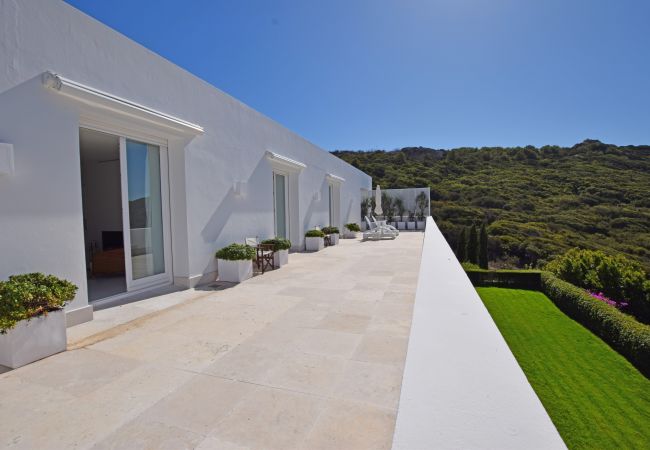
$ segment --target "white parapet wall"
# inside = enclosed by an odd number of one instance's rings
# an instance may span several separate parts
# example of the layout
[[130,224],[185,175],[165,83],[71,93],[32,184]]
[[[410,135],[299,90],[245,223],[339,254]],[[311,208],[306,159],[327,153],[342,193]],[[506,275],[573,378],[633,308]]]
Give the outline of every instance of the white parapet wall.
[[433,449],[566,449],[564,443],[488,312],[434,221],[428,217],[412,323],[393,444],[394,450]]

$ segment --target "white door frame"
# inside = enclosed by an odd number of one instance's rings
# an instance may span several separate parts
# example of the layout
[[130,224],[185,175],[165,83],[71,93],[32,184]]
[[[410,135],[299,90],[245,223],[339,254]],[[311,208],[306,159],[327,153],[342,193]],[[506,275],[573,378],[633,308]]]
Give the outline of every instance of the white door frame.
[[[154,286],[171,283],[173,278],[172,273],[170,224],[168,162],[167,147],[141,139],[123,136],[119,136],[120,148],[120,166],[122,205],[123,237],[124,243],[125,265],[127,292],[143,289]],[[138,279],[133,279],[131,251],[130,220],[128,193],[128,183],[127,164],[126,143],[127,139],[157,146],[160,152],[160,178],[163,237],[163,257],[166,270],[162,273]]]
[[276,204],[277,206],[276,189],[276,175],[280,175],[284,177],[284,187],[285,219],[285,239],[289,239],[291,235],[290,231],[291,227],[289,217],[290,219],[289,190],[289,173],[279,170],[273,169],[273,176],[272,180],[273,184],[273,208],[274,232],[276,237],[278,236],[277,217]]

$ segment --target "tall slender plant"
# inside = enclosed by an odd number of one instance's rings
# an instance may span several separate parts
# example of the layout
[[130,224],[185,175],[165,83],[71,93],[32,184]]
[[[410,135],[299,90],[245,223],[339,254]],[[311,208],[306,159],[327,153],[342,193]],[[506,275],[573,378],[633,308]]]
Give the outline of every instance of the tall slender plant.
[[405,209],[403,200],[399,197],[396,197],[393,202],[396,211],[398,216],[400,216],[400,221],[403,220],[402,217],[404,215]]
[[461,228],[458,238],[456,250],[456,255],[458,259],[461,263],[467,261],[467,243],[466,230],[465,228]]
[[426,209],[428,205],[427,206],[428,200],[426,195],[424,192],[420,192],[416,197],[416,202],[417,208],[419,211],[418,216],[418,220],[424,220],[425,209]]
[[488,236],[485,222],[484,221],[480,228],[479,239],[478,258],[478,262],[479,266],[483,269],[488,269]]
[[477,229],[475,223],[470,227],[467,242],[467,260],[471,263],[478,264],[478,236]]

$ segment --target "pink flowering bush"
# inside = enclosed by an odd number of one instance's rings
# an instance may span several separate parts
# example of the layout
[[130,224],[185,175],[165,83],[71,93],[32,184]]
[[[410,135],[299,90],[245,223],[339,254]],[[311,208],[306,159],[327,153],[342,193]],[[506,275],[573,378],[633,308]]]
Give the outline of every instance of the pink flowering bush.
[[592,297],[598,300],[617,308],[622,309],[628,306],[627,302],[610,299],[601,292],[586,291]]

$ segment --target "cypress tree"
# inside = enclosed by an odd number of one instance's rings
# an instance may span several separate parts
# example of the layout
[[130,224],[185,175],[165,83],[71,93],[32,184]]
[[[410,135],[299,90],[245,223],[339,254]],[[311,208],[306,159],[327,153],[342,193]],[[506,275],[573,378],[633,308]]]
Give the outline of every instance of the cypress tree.
[[470,228],[469,235],[467,241],[467,259],[470,263],[474,264],[478,264],[478,235],[477,230],[474,224]]
[[458,259],[461,263],[467,261],[467,247],[466,232],[465,228],[462,228],[459,234],[456,251],[456,255]]
[[485,221],[480,228],[479,238],[478,261],[479,266],[483,269],[488,269],[488,238],[486,226]]

